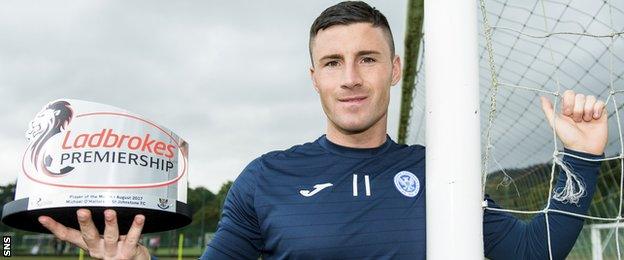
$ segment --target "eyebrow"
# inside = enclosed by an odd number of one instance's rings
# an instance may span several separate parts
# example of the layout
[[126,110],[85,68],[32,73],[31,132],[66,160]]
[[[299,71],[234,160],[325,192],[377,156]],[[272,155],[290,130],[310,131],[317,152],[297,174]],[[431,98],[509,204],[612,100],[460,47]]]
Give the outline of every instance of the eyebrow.
[[319,61],[328,60],[328,59],[332,60],[339,59],[343,59],[343,56],[339,54],[328,54],[330,55],[326,55],[320,58]]
[[364,51],[359,51],[357,54],[357,56],[361,56],[373,54],[381,54],[380,52],[372,50],[362,50]]
[[[331,60],[338,59],[340,60],[344,58],[343,55],[337,54],[328,54],[330,55],[326,55],[320,58],[319,61],[327,60],[329,59]],[[373,50],[362,50],[357,53],[356,56],[363,56],[373,54],[381,54],[380,52]]]

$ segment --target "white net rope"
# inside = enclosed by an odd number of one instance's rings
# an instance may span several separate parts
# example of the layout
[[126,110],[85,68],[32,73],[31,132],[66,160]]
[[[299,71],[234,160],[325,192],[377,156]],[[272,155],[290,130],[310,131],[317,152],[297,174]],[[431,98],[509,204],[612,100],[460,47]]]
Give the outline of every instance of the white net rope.
[[[539,213],[545,214],[549,253],[551,248],[548,215],[555,212],[585,218],[588,228],[583,230],[568,259],[592,259],[592,244],[589,227],[593,224],[614,223],[613,227],[600,230],[601,255],[607,259],[621,259],[624,248],[624,230],[617,227],[623,222],[622,209],[622,184],[624,176],[624,149],[620,110],[624,104],[624,1],[619,0],[591,1],[571,1],[539,0],[525,1],[479,0],[481,14],[480,61],[480,82],[484,193],[489,194],[503,209],[487,208],[491,210],[510,212],[525,220]],[[578,93],[593,95],[607,103],[609,127],[609,138],[594,197],[588,214],[582,215],[550,209],[550,198],[573,203],[585,195],[581,180],[562,163],[563,145],[557,141],[555,130],[550,128],[541,109],[539,96],[546,96],[553,102],[558,114],[561,93],[567,89],[571,89]],[[411,122],[424,122],[424,73],[418,73]],[[424,127],[420,124],[409,124],[408,143],[424,143]],[[567,174],[569,184],[566,189],[553,191],[554,182],[562,168]],[[422,54],[426,44],[421,44],[419,72],[424,58]]]

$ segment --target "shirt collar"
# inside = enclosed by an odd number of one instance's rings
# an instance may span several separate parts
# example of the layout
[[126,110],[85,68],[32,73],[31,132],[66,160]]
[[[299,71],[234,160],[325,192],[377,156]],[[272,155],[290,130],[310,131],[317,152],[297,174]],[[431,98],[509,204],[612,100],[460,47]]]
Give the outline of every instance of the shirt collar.
[[377,147],[371,148],[357,148],[342,146],[334,143],[327,139],[326,135],[323,135],[317,139],[317,141],[321,147],[330,152],[339,155],[347,157],[358,158],[368,158],[376,156],[382,154],[388,150],[392,146],[397,144],[386,134],[386,141],[381,145]]

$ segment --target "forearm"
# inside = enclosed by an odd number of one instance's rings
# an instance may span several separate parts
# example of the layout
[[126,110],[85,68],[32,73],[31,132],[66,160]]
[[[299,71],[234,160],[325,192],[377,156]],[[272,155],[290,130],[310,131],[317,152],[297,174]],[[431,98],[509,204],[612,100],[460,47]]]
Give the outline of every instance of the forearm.
[[[486,256],[492,259],[549,259],[550,255],[548,240],[548,232],[546,232],[546,215],[542,213],[538,214],[528,223],[519,220],[508,213],[487,210],[484,214],[484,242]],[[595,189],[595,185],[600,163],[586,161],[568,156],[564,156],[563,162],[567,164],[570,168],[583,182],[585,191],[577,203],[562,202],[552,197],[549,204],[548,222],[553,259],[564,259],[573,246],[582,228],[584,219],[580,217],[568,215],[556,211],[568,212],[578,214],[586,214],[590,205]],[[567,178],[565,172],[560,171],[554,191],[564,189]],[[601,157],[566,150],[568,152],[586,158],[596,159]]]
[[[541,214],[532,220],[529,227],[535,231],[530,233],[535,235],[536,242],[540,243],[539,248],[546,250],[539,255],[548,256],[548,235],[545,228],[548,225],[550,232],[550,239],[553,259],[564,259],[569,253],[574,245],[576,240],[582,229],[585,219],[579,216],[574,216],[564,213],[571,213],[585,215],[588,211],[595,191],[600,162],[596,162],[588,161],[568,156],[564,156],[563,163],[568,165],[573,173],[577,175],[584,186],[584,192],[577,203],[572,203],[568,201],[561,201],[551,196],[548,218],[548,223],[546,223],[545,214]],[[563,169],[559,174],[557,182],[554,190],[558,192],[565,188],[568,179]],[[585,158],[596,159],[603,157],[566,150],[566,152]]]

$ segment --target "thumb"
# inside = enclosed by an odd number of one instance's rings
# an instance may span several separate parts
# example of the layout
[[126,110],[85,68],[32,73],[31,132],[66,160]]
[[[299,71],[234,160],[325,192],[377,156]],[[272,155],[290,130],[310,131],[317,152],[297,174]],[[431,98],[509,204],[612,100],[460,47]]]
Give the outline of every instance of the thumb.
[[601,116],[599,120],[599,122],[604,123],[608,120],[608,111],[606,106],[605,106],[602,111]]
[[540,97],[542,108],[542,109],[551,127],[554,125],[554,111],[553,106],[549,99],[545,97],[541,96]]

